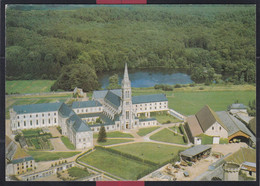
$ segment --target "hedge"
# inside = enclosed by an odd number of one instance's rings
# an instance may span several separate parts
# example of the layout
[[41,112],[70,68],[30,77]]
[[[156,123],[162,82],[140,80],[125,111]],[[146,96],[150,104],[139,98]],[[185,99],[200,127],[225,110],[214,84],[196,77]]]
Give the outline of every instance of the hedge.
[[101,146],[97,146],[94,148],[104,150],[110,152],[120,155],[127,158],[141,162],[154,166],[158,165],[157,163],[147,160],[145,160],[139,157],[129,154],[113,149],[107,148]]

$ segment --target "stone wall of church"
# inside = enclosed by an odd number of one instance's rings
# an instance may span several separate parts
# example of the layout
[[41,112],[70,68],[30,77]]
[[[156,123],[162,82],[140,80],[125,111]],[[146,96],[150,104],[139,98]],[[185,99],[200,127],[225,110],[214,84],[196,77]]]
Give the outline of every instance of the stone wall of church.
[[92,131],[88,131],[86,132],[77,132],[76,135],[76,146],[75,144],[76,149],[81,149],[92,148],[93,146],[93,133]]

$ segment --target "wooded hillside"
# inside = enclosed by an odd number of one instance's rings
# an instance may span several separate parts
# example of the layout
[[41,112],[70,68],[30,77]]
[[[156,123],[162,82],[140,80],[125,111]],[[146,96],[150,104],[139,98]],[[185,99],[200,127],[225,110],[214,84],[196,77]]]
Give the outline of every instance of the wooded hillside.
[[[7,9],[6,18],[6,73],[7,79],[61,79],[55,85],[53,89],[61,88],[62,83],[71,78],[79,82],[92,77],[93,86],[86,85],[85,91],[99,88],[96,73],[113,70],[122,70],[126,61],[129,68],[147,67],[152,68],[159,67],[176,69],[180,68],[187,71],[195,82],[218,80],[222,79],[236,83],[255,83],[255,6],[213,5],[182,5],[122,6],[98,6],[92,5],[85,8],[70,10],[20,10],[11,7]],[[84,73],[81,69],[89,68],[88,73]],[[74,89],[70,85],[63,89]],[[62,74],[69,71],[70,76]]]

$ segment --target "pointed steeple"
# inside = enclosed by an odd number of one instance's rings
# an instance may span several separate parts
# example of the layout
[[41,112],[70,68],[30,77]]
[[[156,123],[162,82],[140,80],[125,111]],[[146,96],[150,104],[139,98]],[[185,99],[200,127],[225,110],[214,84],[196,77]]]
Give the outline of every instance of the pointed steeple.
[[125,63],[124,79],[126,80],[129,80],[128,72],[127,63]]

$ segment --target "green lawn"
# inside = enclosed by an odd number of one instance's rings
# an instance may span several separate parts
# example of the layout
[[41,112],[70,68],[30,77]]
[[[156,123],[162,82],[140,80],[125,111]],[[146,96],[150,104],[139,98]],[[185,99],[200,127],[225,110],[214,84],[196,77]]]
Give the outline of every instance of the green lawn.
[[33,93],[46,92],[50,92],[50,88],[53,84],[56,81],[52,80],[17,80],[13,81],[6,81],[6,91],[8,94],[15,93],[23,94],[26,93]]
[[137,134],[140,136],[144,136],[159,128],[160,127],[151,127],[147,128],[142,128],[138,130]]
[[68,158],[80,153],[81,152],[51,152],[35,151],[28,151],[29,154],[34,158],[36,162],[42,161],[46,161],[57,160],[61,158]]
[[29,129],[25,130],[22,130],[23,135],[26,137],[31,136],[36,136],[34,135],[38,136],[42,131],[42,129]]
[[175,156],[177,156],[179,150],[183,151],[184,150],[187,148],[168,145],[145,142],[141,142],[143,143],[137,143],[124,145],[120,146],[112,147],[110,148],[115,149],[121,151],[125,153],[131,154],[135,156],[149,160],[156,163],[162,163],[173,158]]
[[244,103],[242,104],[248,105],[248,102],[253,100],[256,99],[256,91],[245,91],[241,90],[241,91],[237,90],[239,91],[213,91],[205,92],[207,91],[197,92],[178,92],[174,93],[174,97],[168,97],[169,103],[169,108],[171,108],[181,113],[181,114],[188,115],[196,114],[203,106],[207,104],[208,105],[215,111],[220,111],[227,110],[227,107],[233,103],[234,103],[237,99],[239,103]]
[[161,141],[171,143],[181,144],[185,144],[183,140],[183,137],[179,135],[176,134],[176,135],[171,131],[168,129],[164,129],[156,133],[149,138],[152,140]]
[[64,144],[67,148],[71,150],[75,150],[75,146],[72,144],[68,138],[69,137],[61,136],[61,139]]
[[177,133],[181,134],[180,130],[178,126],[172,126],[174,127],[170,127],[168,128],[174,131],[177,131]]
[[144,171],[150,168],[151,168],[151,166],[146,164],[141,163],[141,162],[126,158],[117,154],[112,153],[101,149],[98,149],[93,152],[80,158],[79,160],[95,167],[110,173],[116,176],[129,180],[136,180],[138,175],[139,174]]
[[130,142],[134,140],[126,139],[107,139],[107,141],[105,142],[98,142],[98,144],[103,145],[101,146],[116,144],[128,142]]
[[82,178],[90,175],[90,173],[86,170],[82,169],[78,167],[74,167],[70,168],[67,170],[70,177],[74,177],[76,179]]
[[180,122],[180,120],[176,118],[169,114],[165,114],[166,113],[162,114],[157,114],[151,117],[155,117],[159,123],[164,124],[171,123],[175,123]]
[[[131,134],[119,132],[120,131],[117,131],[113,132],[107,132],[106,135],[107,133],[107,138],[133,138],[133,136]],[[95,133],[93,136],[94,138],[98,138],[98,133]]]

